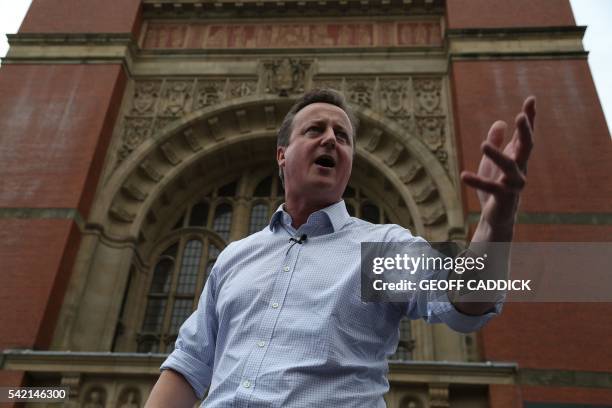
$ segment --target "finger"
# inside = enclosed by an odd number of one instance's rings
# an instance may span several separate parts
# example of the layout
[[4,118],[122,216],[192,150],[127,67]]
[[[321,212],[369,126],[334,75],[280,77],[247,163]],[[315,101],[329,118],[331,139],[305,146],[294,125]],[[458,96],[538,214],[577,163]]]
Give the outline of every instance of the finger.
[[484,192],[496,195],[507,193],[509,192],[504,186],[499,183],[484,179],[470,172],[462,172],[461,177],[462,181],[467,185],[478,190],[484,191]]
[[535,129],[536,104],[536,97],[532,95],[527,98],[524,101],[522,110],[527,116],[529,123],[530,126],[532,130]]
[[499,121],[494,122],[490,129],[487,135],[486,141],[489,142],[498,148],[502,146],[505,138],[506,137],[506,133],[508,126],[504,121],[499,120]]
[[516,122],[517,130],[517,138],[518,142],[515,143],[515,152],[514,157],[519,168],[525,170],[529,156],[533,147],[532,133],[532,129],[528,121],[527,114],[522,113],[517,116]]
[[482,146],[483,153],[494,163],[501,168],[504,173],[507,177],[515,177],[519,175],[519,170],[516,162],[511,158],[502,153],[502,152],[489,143],[485,142]]

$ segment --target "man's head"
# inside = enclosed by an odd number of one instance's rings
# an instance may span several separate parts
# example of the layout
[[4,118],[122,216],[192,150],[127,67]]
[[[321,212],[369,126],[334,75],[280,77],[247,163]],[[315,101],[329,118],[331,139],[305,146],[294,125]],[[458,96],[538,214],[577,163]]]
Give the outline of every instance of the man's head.
[[340,200],[350,176],[354,151],[354,144],[358,121],[340,93],[330,90],[324,89],[309,92],[296,102],[284,119],[278,132],[277,147],[277,159],[281,178],[284,184],[287,195],[300,195],[321,203],[331,203]]

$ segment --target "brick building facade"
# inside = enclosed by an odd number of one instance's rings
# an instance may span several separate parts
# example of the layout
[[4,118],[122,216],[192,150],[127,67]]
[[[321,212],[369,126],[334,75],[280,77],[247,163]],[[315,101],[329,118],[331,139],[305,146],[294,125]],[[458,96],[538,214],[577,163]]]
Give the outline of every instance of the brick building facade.
[[[511,122],[525,96],[534,93],[538,97],[537,138],[515,235],[518,241],[607,241],[612,234],[612,183],[605,182],[612,171],[612,145],[581,42],[585,27],[576,27],[568,0],[403,0],[327,1],[67,0],[34,0],[18,34],[9,36],[10,50],[0,70],[0,313],[1,385],[69,385],[72,407],[101,402],[102,406],[143,406],[165,352],[172,347],[178,325],[193,308],[215,256],[226,244],[259,229],[283,197],[274,164],[275,130],[294,99],[309,88],[328,86],[345,92],[361,120],[354,171],[345,197],[354,215],[376,222],[396,222],[431,240],[468,240],[480,212],[476,195],[458,182],[461,169],[475,169],[480,158],[480,144],[493,119]],[[402,341],[390,369],[389,407],[493,407],[612,406],[612,305],[599,303],[506,304],[503,314],[478,334],[462,335],[420,322],[403,322]]]

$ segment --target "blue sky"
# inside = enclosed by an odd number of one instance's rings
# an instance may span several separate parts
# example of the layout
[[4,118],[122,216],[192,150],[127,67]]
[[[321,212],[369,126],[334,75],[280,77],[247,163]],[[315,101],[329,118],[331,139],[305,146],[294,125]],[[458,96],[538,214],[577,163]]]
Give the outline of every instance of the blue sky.
[[[578,25],[584,25],[588,26],[584,41],[585,50],[590,51],[589,62],[600,100],[607,119],[608,129],[612,129],[612,45],[612,0],[570,0]],[[0,4],[0,57],[5,57],[8,47],[5,34],[10,33],[16,33],[32,0],[2,0]]]

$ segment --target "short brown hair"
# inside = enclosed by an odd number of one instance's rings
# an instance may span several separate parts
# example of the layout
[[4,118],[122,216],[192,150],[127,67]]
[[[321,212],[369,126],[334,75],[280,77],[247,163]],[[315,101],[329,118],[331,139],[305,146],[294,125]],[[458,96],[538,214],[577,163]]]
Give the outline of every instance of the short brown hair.
[[316,89],[307,93],[295,102],[283,120],[277,135],[277,146],[289,146],[292,129],[293,121],[297,113],[308,105],[315,103],[327,103],[341,108],[347,115],[351,124],[352,130],[352,137],[351,143],[353,147],[353,153],[355,146],[355,137],[359,123],[357,118],[352,110],[348,105],[343,95],[335,90],[329,89]]

